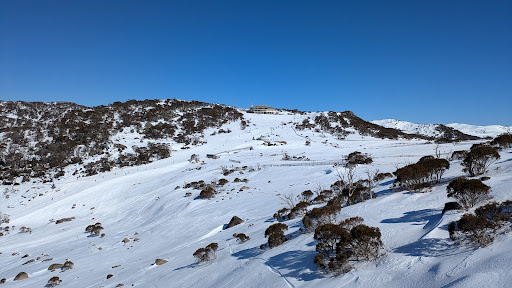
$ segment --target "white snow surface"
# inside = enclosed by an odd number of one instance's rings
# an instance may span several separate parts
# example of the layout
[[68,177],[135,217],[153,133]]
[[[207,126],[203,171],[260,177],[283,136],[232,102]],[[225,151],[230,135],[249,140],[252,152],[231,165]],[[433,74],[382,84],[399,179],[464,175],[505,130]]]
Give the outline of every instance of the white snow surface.
[[512,126],[493,125],[483,126],[465,124],[455,123],[445,125],[452,128],[453,128],[462,132],[466,134],[481,137],[495,137],[499,135],[504,133],[508,133],[512,132]]
[[[409,134],[417,134],[435,137],[442,137],[442,133],[436,129],[440,124],[419,124],[411,122],[394,119],[383,119],[381,120],[374,120],[369,122],[388,128],[393,128]],[[512,126],[491,125],[483,126],[465,124],[455,123],[447,124],[445,126],[455,129],[465,134],[483,138],[488,137],[495,137],[504,133],[510,133],[512,130]]]
[[416,134],[429,136],[434,137],[439,137],[442,135],[436,128],[440,125],[436,124],[419,124],[406,121],[399,120],[393,119],[384,119],[380,120],[369,121],[375,124],[382,126],[386,128],[393,128],[409,134]]
[[[464,175],[459,161],[453,161],[441,184],[428,193],[394,192],[390,190],[393,179],[386,179],[376,190],[378,198],[342,208],[339,219],[362,216],[366,225],[380,227],[385,253],[377,262],[359,262],[351,272],[335,277],[323,274],[313,264],[316,243],[312,233],[300,233],[301,218],[285,221],[289,228],[286,234],[294,236],[282,246],[262,251],[259,246],[267,242],[263,231],[276,221],[271,216],[284,205],[278,195],[290,193],[297,195],[306,190],[314,190],[319,187],[327,188],[338,179],[333,165],[319,163],[307,166],[279,166],[283,164],[338,160],[356,150],[372,155],[374,164],[358,166],[357,173],[362,177],[366,169],[393,172],[397,167],[417,161],[420,157],[434,154],[436,145],[422,140],[383,140],[354,134],[343,140],[310,131],[294,131],[289,123],[305,116],[246,114],[251,123],[242,131],[238,122],[223,126],[230,129],[231,133],[205,137],[207,144],[173,152],[171,157],[142,166],[119,168],[95,176],[78,178],[69,173],[55,182],[55,189],[48,183],[25,183],[18,186],[0,186],[9,196],[8,200],[1,194],[0,211],[10,215],[11,223],[2,225],[16,226],[10,233],[0,238],[0,277],[8,281],[2,287],[44,287],[51,277],[57,276],[63,281],[61,287],[115,287],[119,284],[129,287],[335,287],[509,287],[512,282],[512,234],[499,235],[489,247],[479,249],[453,245],[448,236],[447,226],[465,212],[440,213],[447,201],[446,186],[451,179]],[[512,200],[512,149],[500,151],[501,159],[492,165],[486,175],[492,178],[485,183],[491,186],[495,201]],[[208,182],[223,178],[230,181],[213,200],[194,199],[200,191],[183,188],[184,183],[201,180]],[[192,253],[212,242],[218,242],[217,258],[209,263],[197,264]],[[468,149],[475,141],[453,144],[441,144],[440,150],[446,158],[452,151]],[[91,237],[84,231],[85,227],[101,221],[106,237]],[[48,272],[51,263],[64,263],[68,259],[74,262],[74,270]],[[306,156],[313,161],[293,162],[280,160],[284,153]],[[246,221],[225,231],[224,226],[235,214]],[[221,175],[223,166],[230,168],[248,166],[245,170],[227,176]],[[240,245],[235,239],[232,233],[244,233],[252,239]],[[277,146],[263,146],[260,135],[271,141],[286,141]],[[191,154],[198,154],[205,164],[188,162]],[[12,280],[21,271],[27,272],[30,278],[20,281]],[[59,224],[49,221],[74,216],[72,221]],[[31,234],[17,232],[22,225],[33,229]],[[207,159],[206,153],[220,153],[220,159]],[[159,267],[153,264],[158,257],[169,262]],[[236,177],[249,179],[247,183],[232,182]],[[252,146],[253,150],[228,151]],[[312,145],[304,145],[307,135]],[[132,240],[126,244],[121,242],[125,237]],[[185,197],[185,192],[191,192],[193,197]],[[30,258],[36,261],[24,265]],[[240,192],[242,186],[250,187]]]

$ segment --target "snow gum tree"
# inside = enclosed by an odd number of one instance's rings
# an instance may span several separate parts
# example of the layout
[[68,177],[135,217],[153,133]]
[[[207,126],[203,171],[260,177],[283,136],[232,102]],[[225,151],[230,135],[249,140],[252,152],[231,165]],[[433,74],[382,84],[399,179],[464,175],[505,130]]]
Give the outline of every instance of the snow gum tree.
[[318,226],[315,230],[314,238],[318,241],[316,247],[316,251],[320,253],[315,256],[313,261],[316,266],[325,272],[331,272],[335,274],[349,272],[352,268],[348,261],[375,260],[379,258],[383,244],[381,240],[381,233],[379,228],[375,227],[370,227],[361,223],[364,221],[360,216],[344,220],[339,224],[332,224],[330,223]]
[[268,244],[271,249],[280,245],[286,241],[286,238],[284,232],[286,230],[288,230],[288,226],[286,224],[282,223],[275,223],[277,224],[273,224],[266,229],[265,233],[265,237],[268,237]]
[[471,149],[463,160],[462,166],[466,167],[462,170],[468,173],[472,177],[484,174],[487,170],[490,165],[500,158],[500,156],[497,149],[489,146],[479,145]]
[[490,187],[484,184],[481,180],[477,179],[469,179],[462,177],[451,181],[447,187],[447,196],[455,198],[462,206],[466,209],[473,207],[477,204],[490,198],[489,194],[490,190]]

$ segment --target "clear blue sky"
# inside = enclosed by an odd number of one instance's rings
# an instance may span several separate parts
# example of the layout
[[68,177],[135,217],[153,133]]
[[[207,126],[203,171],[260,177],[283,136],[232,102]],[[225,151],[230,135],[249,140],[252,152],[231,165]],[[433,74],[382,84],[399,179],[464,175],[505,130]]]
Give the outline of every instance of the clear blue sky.
[[512,124],[512,1],[471,1],[467,0],[401,1],[302,1],[294,0],[222,1],[130,1],[58,1],[0,0],[0,100],[70,101],[89,106],[99,105],[131,99],[155,99],[172,98],[221,103],[242,107],[257,103],[275,107],[315,111],[319,110],[352,111],[367,120],[393,118],[421,123]]

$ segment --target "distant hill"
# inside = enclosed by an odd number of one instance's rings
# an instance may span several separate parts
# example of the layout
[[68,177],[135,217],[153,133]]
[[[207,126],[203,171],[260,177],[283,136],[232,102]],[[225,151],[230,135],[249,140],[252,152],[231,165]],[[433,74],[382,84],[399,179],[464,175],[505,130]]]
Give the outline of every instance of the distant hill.
[[404,121],[393,119],[385,119],[381,120],[370,121],[373,123],[385,127],[399,130],[405,133],[423,135],[429,137],[433,137],[437,139],[441,139],[441,138],[453,140],[475,140],[481,137],[488,136],[476,135],[462,132],[454,127],[447,126],[442,124],[420,124]]
[[480,137],[484,138],[485,137],[495,137],[501,134],[506,133],[510,133],[512,130],[512,126],[491,125],[485,126],[472,125],[455,123],[445,125],[447,126],[460,131],[466,134]]

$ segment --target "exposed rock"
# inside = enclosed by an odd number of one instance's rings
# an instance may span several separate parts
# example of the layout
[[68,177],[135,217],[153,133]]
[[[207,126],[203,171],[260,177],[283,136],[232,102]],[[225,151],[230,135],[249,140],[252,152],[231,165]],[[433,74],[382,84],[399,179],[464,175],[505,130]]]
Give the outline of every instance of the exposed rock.
[[156,259],[155,262],[156,265],[162,265],[168,262],[167,260],[163,259]]
[[14,281],[22,280],[30,278],[29,277],[29,275],[25,272],[20,272],[14,279]]
[[245,221],[240,218],[236,216],[233,216],[230,221],[226,228],[227,229],[240,224],[244,222]]
[[49,270],[55,270],[60,269],[65,265],[61,264],[56,263],[52,264],[51,264],[48,269]]

